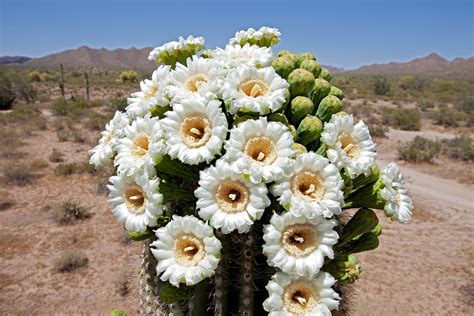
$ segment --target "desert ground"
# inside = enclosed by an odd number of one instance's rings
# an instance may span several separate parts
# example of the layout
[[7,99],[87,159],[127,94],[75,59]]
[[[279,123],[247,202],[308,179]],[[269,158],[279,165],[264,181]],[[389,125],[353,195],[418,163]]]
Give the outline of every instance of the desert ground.
[[[138,276],[142,246],[140,242],[129,241],[111,213],[104,188],[107,171],[95,172],[85,166],[88,159],[88,151],[98,139],[99,131],[87,128],[81,119],[68,120],[53,113],[50,105],[60,91],[54,87],[47,86],[52,101],[39,101],[34,104],[35,114],[44,123],[34,126],[28,121],[19,121],[1,127],[3,143],[0,165],[3,169],[20,164],[31,169],[31,178],[21,184],[9,182],[4,175],[0,184],[1,201],[0,222],[0,315],[46,315],[77,314],[106,315],[112,308],[120,308],[132,316],[138,313]],[[452,138],[459,134],[459,128],[442,128],[423,118],[421,131],[406,131],[390,128],[385,138],[375,138],[378,149],[378,160],[381,166],[394,159],[400,164],[415,202],[414,217],[408,225],[391,222],[379,212],[383,228],[380,245],[378,249],[358,255],[363,265],[363,273],[354,286],[354,315],[474,315],[474,229],[474,179],[472,163],[449,160],[445,157],[436,158],[433,163],[412,163],[398,160],[397,144],[422,136],[428,139]],[[64,201],[75,201],[89,214],[87,218],[63,224],[59,212]],[[81,253],[87,262],[72,271],[61,272],[60,259],[71,253]],[[99,98],[105,94],[111,95],[117,92],[105,90],[92,92],[92,98]],[[381,99],[373,102],[376,107],[390,106]],[[105,106],[98,106],[90,111],[106,112]],[[361,100],[349,99],[348,103],[353,107]],[[52,156],[53,150],[60,153],[60,158]],[[131,91],[125,90],[120,93],[124,96]],[[0,113],[0,118],[12,110]],[[69,130],[69,135],[60,131]]]

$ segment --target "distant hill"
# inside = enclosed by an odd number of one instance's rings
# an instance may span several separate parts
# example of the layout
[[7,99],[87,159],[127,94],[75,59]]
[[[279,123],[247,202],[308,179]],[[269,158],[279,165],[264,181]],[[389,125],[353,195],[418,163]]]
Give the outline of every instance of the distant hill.
[[22,64],[26,62],[31,59],[30,57],[20,56],[1,56],[0,59],[0,64]]
[[416,74],[439,75],[466,77],[473,78],[474,76],[474,56],[467,59],[459,58],[449,61],[436,53],[432,53],[422,58],[417,58],[405,63],[397,62],[392,62],[385,64],[374,64],[361,67],[357,69],[348,71],[349,73],[364,74]]
[[38,58],[34,58],[25,63],[23,65],[34,67],[45,67],[62,64],[68,68],[92,67],[105,68],[132,69],[153,69],[156,65],[147,59],[148,55],[152,48],[146,48],[138,49],[133,47],[128,49],[121,49],[109,50],[104,48],[98,49],[91,48],[87,46],[82,46],[76,49],[72,49]]

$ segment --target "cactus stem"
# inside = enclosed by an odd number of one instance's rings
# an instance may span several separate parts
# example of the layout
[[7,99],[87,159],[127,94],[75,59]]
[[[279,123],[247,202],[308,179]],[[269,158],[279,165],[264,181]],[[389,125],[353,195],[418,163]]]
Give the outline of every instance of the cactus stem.
[[255,288],[254,281],[255,264],[254,260],[255,248],[255,238],[252,230],[251,232],[242,237],[242,248],[243,250],[241,254],[241,280],[240,293],[239,314],[242,315],[249,316],[253,315],[253,311],[254,289]]
[[220,239],[223,246],[222,252],[222,256],[215,273],[213,280],[214,292],[211,294],[212,298],[212,304],[214,308],[214,316],[223,316],[229,314],[228,305],[229,294],[228,281],[228,270],[229,268],[227,260],[229,259],[229,255],[227,251],[231,245],[229,243],[228,236],[223,234],[219,231],[216,231],[216,236]]

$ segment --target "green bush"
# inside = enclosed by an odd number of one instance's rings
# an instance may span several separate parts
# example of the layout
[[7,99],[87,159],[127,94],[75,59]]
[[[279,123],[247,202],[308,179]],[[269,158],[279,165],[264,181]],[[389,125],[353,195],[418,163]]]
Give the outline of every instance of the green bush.
[[474,150],[473,141],[470,137],[465,135],[461,135],[456,137],[452,139],[443,141],[445,154],[451,159],[457,160],[470,161],[474,161]]
[[136,71],[130,70],[129,71],[125,71],[121,73],[119,78],[122,83],[137,83],[138,81],[138,74]]
[[419,136],[417,136],[411,141],[405,142],[398,147],[398,155],[400,159],[410,162],[418,163],[425,162],[429,163],[433,163],[434,158],[437,158],[442,148],[441,144],[439,142],[430,140]]
[[55,170],[55,174],[65,176],[70,175],[77,172],[78,170],[78,166],[76,163],[72,162],[73,163],[62,163],[56,166]]
[[0,110],[5,110],[11,108],[16,97],[12,83],[4,72],[0,72]]
[[372,91],[377,95],[386,95],[390,90],[391,86],[389,80],[384,76],[376,76],[372,83]]
[[416,109],[391,108],[384,108],[382,115],[382,123],[387,124],[393,127],[398,128],[402,130],[416,131],[420,130],[421,126],[421,117],[420,112]]
[[470,115],[474,114],[474,97],[467,97],[457,102],[456,107],[459,111],[463,112]]
[[51,106],[52,113],[56,116],[67,116],[75,119],[86,116],[91,108],[97,105],[96,104],[83,98],[79,98],[72,100],[67,100],[60,98],[55,101]]
[[16,162],[12,162],[4,166],[3,171],[3,175],[4,181],[8,184],[23,186],[31,183],[35,179],[36,175],[34,174],[32,166],[28,164],[24,163]]
[[461,112],[456,111],[447,107],[443,107],[438,111],[434,112],[430,114],[430,118],[434,120],[435,123],[446,127],[458,127],[462,121],[464,121],[468,119],[466,114]]
[[431,109],[435,107],[435,103],[427,99],[422,99],[417,102],[417,108],[424,112],[425,112],[429,109]]
[[28,78],[30,82],[39,82],[44,81],[44,77],[40,72],[36,71],[30,71],[32,72],[28,73]]
[[128,105],[127,100],[126,98],[113,98],[110,103],[111,103],[112,109],[114,112],[117,111],[121,111],[123,112],[127,106]]
[[404,76],[400,77],[399,81],[399,85],[401,89],[408,90],[412,90],[421,92],[422,91],[429,85],[429,81],[427,79],[419,77],[413,76],[407,75],[409,76]]
[[386,127],[381,125],[376,125],[372,124],[370,125],[369,126],[369,131],[371,136],[374,137],[382,138],[386,138],[387,137],[386,133],[390,130]]

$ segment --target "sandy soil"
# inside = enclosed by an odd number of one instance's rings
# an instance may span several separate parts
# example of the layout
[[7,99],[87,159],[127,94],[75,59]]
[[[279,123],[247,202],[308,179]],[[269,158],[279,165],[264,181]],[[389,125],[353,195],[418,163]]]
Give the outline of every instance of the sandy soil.
[[[68,176],[58,176],[52,171],[56,164],[49,162],[49,167],[38,172],[38,180],[25,187],[0,184],[0,192],[5,192],[15,203],[13,207],[0,212],[0,315],[36,314],[40,315],[63,314],[105,314],[113,308],[121,308],[131,315],[136,314],[138,303],[137,286],[141,247],[140,243],[124,242],[123,232],[113,217],[103,194],[97,194],[97,179],[87,173]],[[357,298],[356,315],[474,315],[474,272],[472,265],[474,258],[473,233],[474,215],[473,184],[461,184],[455,177],[446,177],[446,171],[460,170],[473,167],[448,162],[429,167],[401,164],[416,204],[413,221],[406,225],[391,223],[380,213],[384,231],[378,250],[360,255],[364,271],[354,290]],[[27,155],[27,159],[47,159],[52,147],[65,153],[65,162],[84,162],[91,144],[85,143],[59,142],[54,131],[37,131],[27,139],[21,148]],[[93,214],[92,218],[70,225],[60,225],[52,218],[52,209],[68,196],[81,201]],[[396,142],[412,138],[422,132],[406,132],[391,130],[388,139],[378,140],[379,159],[382,165],[396,158]],[[54,272],[54,263],[67,250],[82,250],[89,259],[88,265],[70,273]],[[426,137],[450,137],[454,136],[433,131],[421,133]],[[130,293],[120,293],[120,286],[126,283]],[[84,132],[91,141],[96,135]]]

